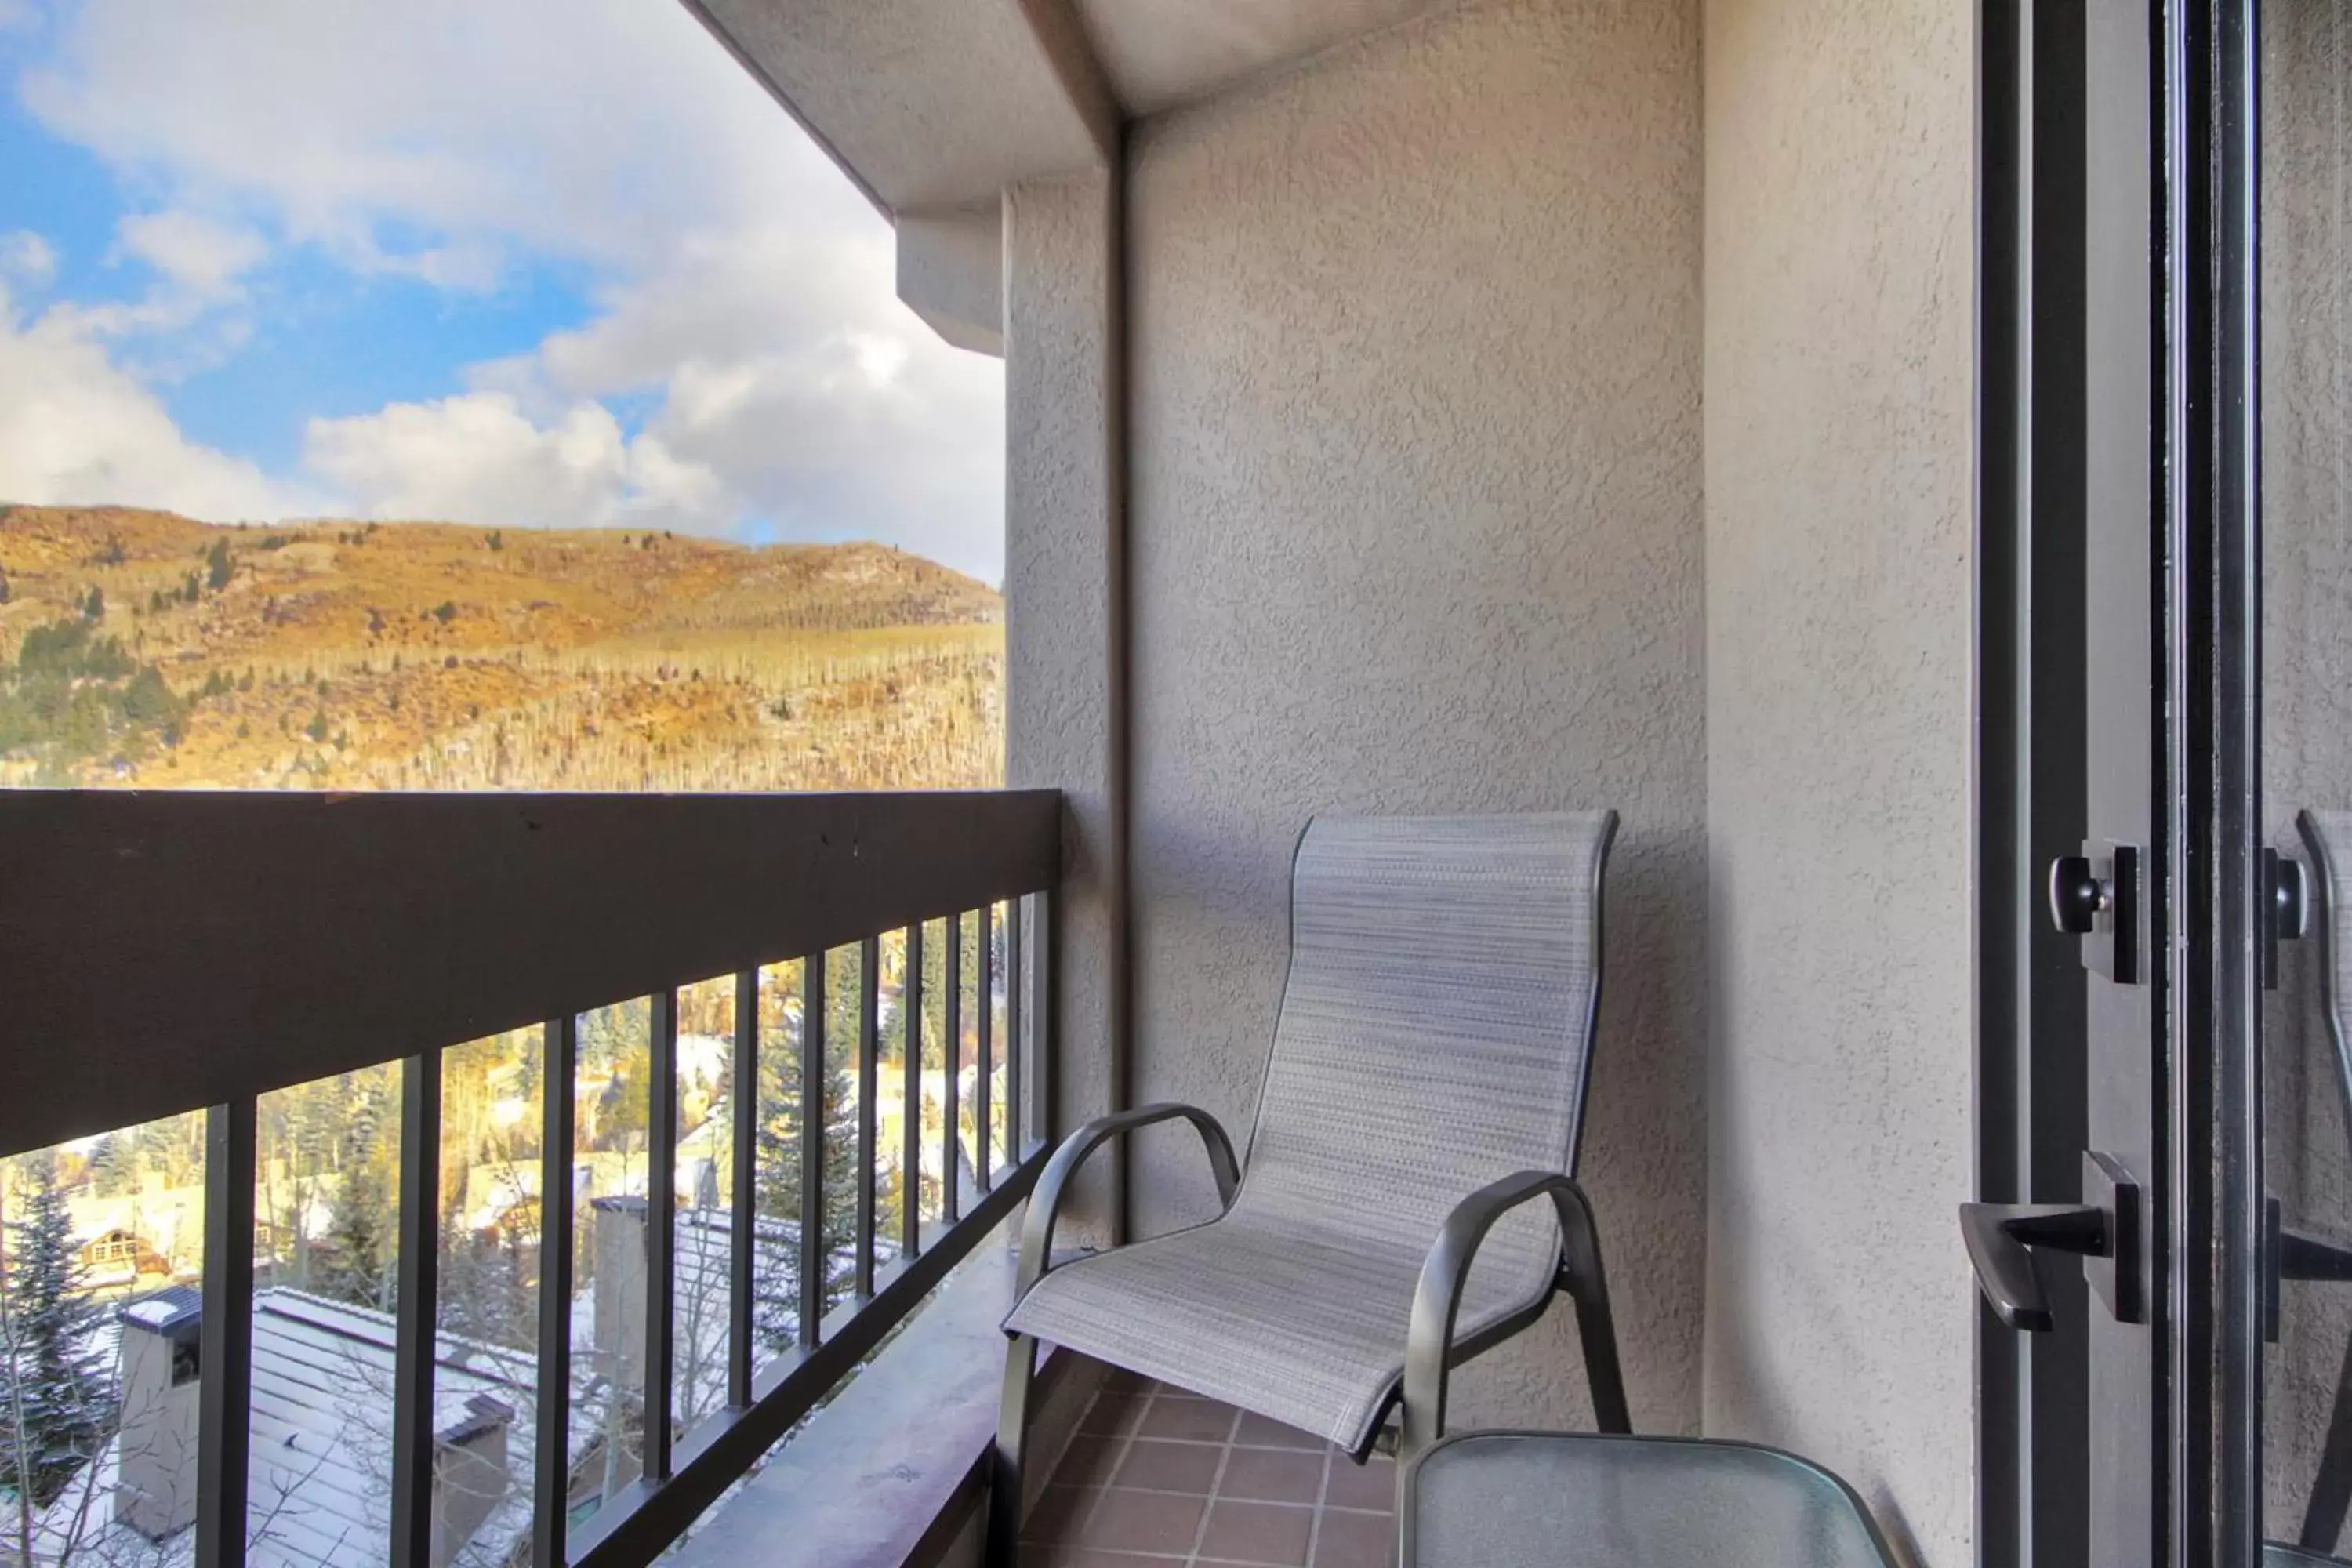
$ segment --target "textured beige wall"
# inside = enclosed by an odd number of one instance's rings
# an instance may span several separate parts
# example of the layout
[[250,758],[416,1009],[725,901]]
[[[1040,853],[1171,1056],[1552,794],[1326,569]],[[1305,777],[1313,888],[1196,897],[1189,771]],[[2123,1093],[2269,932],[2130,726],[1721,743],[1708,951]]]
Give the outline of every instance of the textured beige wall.
[[[2266,7],[2263,32],[2263,355],[2265,642],[2263,770],[2270,842],[2300,858],[2294,816],[2301,808],[2352,808],[2352,477],[2344,459],[2352,434],[2352,20],[2337,0],[2284,0]],[[2332,1236],[2352,1235],[2352,1134],[2347,1134],[2345,1091],[2322,1010],[2322,951],[2312,942],[2284,948],[2281,988],[2267,1003],[2267,1183],[2291,1224]],[[2270,1537],[2297,1538],[2352,1327],[2352,1294],[2340,1285],[2289,1282],[2282,1288],[2281,1336],[2266,1360],[2265,1476]]]
[[1974,1296],[1953,1213],[1970,1194],[1971,917],[1969,888],[1971,624],[1972,8],[1945,0],[1707,0],[1706,14],[1706,490],[1711,1068],[1709,1247],[1705,1415],[1708,1432],[1789,1445],[1841,1470],[1928,1563],[1956,1568],[1971,1559]]
[[[1007,459],[1007,784],[1064,791],[1065,879],[1060,889],[1059,1053],[1054,1099],[1057,1130],[1066,1132],[1108,1108],[1126,953],[1120,930],[1126,875],[1120,644],[1124,637],[1124,532],[1117,404],[1116,175],[1109,170],[1011,186],[1003,196]],[[1071,1241],[1082,1227],[1108,1236],[1099,1175],[1073,1200]]]
[[[1312,814],[1616,806],[1625,818],[1608,891],[1605,996],[1583,1164],[1603,1223],[1637,1425],[1654,1432],[1696,1427],[1703,1243],[1703,649],[1699,483],[1698,45],[1696,4],[1533,0],[1475,5],[1421,19],[1136,131],[1130,156],[1131,494],[1137,1098],[1195,1100],[1244,1136],[1255,1107],[1283,973],[1288,857]],[[1586,1423],[1580,1365],[1562,1311],[1464,1374],[1461,1419]],[[1139,1218],[1149,1227],[1202,1212],[1208,1194],[1197,1153],[1174,1132],[1139,1150]]]

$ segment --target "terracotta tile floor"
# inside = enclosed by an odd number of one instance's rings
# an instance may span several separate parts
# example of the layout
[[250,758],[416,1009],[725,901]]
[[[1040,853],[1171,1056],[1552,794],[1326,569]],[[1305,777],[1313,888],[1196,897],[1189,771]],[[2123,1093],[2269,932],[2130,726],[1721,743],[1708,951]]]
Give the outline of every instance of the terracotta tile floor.
[[1026,1561],[1044,1568],[1187,1568],[1244,1563],[1255,1568],[1386,1568],[1394,1538],[1392,1462],[1382,1457],[1360,1468],[1322,1439],[1203,1399],[1116,1373],[1090,1409],[1028,1524]]

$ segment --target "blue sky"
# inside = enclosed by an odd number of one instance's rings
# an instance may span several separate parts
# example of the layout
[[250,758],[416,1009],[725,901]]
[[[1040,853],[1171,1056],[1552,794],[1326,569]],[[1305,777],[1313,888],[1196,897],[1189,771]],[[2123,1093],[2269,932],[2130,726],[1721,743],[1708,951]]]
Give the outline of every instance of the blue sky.
[[888,227],[680,7],[659,0],[417,0],[395,8],[343,0],[241,0],[231,8],[163,0],[0,0],[0,500],[152,505],[217,520],[310,515],[446,518],[496,526],[663,526],[744,538],[882,538],[996,581],[1002,563],[1002,367],[944,344],[892,298]]

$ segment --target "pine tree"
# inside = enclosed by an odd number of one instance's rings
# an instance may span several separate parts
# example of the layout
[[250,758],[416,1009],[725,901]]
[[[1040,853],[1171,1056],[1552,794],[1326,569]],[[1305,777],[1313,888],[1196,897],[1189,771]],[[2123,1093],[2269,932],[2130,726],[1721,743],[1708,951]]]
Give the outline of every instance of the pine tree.
[[343,1173],[330,1209],[325,1244],[328,1256],[327,1288],[335,1297],[380,1310],[390,1310],[394,1303],[394,1208],[389,1187],[373,1159],[362,1158]]
[[54,1153],[26,1156],[19,1163],[24,1216],[8,1222],[7,1278],[0,1298],[0,1472],[17,1504],[18,1546],[29,1562],[35,1515],[62,1494],[82,1467],[94,1458],[110,1436],[117,1415],[117,1391],[98,1334],[103,1309],[89,1296]]
[[[822,1088],[824,1202],[820,1220],[827,1264],[823,1300],[828,1309],[848,1297],[854,1267],[848,1253],[856,1234],[859,1172],[856,1106],[846,1066],[856,1059],[858,958],[854,949],[831,953],[826,967],[825,1068]],[[760,1051],[760,1114],[755,1171],[761,1217],[797,1225],[801,1222],[802,1122],[799,1025],[763,1034],[775,1044]],[[756,1310],[761,1330],[772,1338],[783,1338],[787,1325],[797,1321],[800,1287],[799,1248],[787,1247],[775,1272],[761,1279]]]

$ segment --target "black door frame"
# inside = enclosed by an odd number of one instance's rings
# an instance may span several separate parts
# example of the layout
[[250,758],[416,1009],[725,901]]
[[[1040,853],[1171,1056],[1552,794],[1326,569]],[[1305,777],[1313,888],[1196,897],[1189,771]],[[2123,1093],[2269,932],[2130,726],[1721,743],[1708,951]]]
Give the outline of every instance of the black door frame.
[[[2167,811],[2153,875],[2165,882],[2166,1159],[2175,1178],[2156,1245],[2172,1258],[2163,1326],[2169,1441],[2164,1457],[2165,1561],[2177,1568],[2249,1568],[2259,1554],[2263,1254],[2261,1059],[2260,574],[2257,338],[2257,0],[2151,0],[2162,109],[2154,190],[2165,289],[2151,333],[2159,359],[2160,503],[2152,528],[2164,668],[2149,671],[2158,691]],[[2038,910],[2041,869],[2082,837],[2080,744],[2085,705],[2078,620],[2084,601],[2081,426],[2084,411],[2081,106],[2084,77],[2079,0],[1979,0],[1977,634],[1977,1196],[1989,1202],[2074,1202],[2084,1111],[2081,973],[2072,942],[2053,933]],[[2058,1331],[2029,1341],[1979,1313],[1978,1561],[1990,1568],[2070,1564],[2082,1560],[2090,1437],[2082,1369],[2064,1350],[2085,1303],[2073,1269],[2050,1268]]]
[[[2084,597],[2082,433],[2084,375],[2083,30],[2079,9],[2021,0],[1982,0],[1979,10],[1977,629],[1976,1082],[1978,1198],[1999,1203],[2071,1203],[2078,1197],[2087,1089],[2080,1067],[2032,1042],[2082,1040],[2086,1011],[2078,948],[2039,914],[2038,879],[2053,857],[2074,853],[2084,837],[2086,787],[2080,758],[2086,687],[2077,618]],[[2055,1329],[2049,1336],[2019,1335],[1978,1303],[1977,1542],[1984,1568],[2043,1568],[2079,1562],[2087,1531],[2087,1374],[2081,1354],[2088,1290],[2077,1269],[2045,1270]]]
[[2211,1238],[2210,1339],[2186,1350],[2184,1404],[2202,1411],[2203,1468],[2189,1472],[2202,1492],[2186,1499],[2187,1526],[2203,1526],[2204,1561],[2228,1568],[2257,1562],[2263,1538],[2262,1374],[2272,1273],[2263,1168],[2263,948],[2276,938],[2262,863],[2262,568],[2259,337],[2259,0],[2195,0],[2178,24],[2179,153],[2185,172],[2178,232],[2183,275],[2206,286],[2183,288],[2182,419],[2192,456],[2171,507],[2186,558],[2187,650],[2210,661],[2189,669],[2198,700],[2186,704],[2182,744],[2201,787],[2206,853],[2189,870],[2191,896],[2184,904],[2184,1037],[2203,1044],[2186,1065],[2211,1090],[2206,1115],[2190,1122],[2213,1182],[2205,1207],[2182,1216],[2191,1234]]

